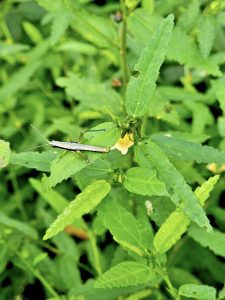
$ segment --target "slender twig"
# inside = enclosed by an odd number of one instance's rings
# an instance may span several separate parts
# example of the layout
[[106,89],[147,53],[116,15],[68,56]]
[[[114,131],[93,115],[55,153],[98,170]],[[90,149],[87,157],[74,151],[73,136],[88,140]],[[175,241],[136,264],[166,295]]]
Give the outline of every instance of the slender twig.
[[122,24],[120,36],[120,48],[121,60],[121,64],[123,76],[123,80],[124,86],[126,86],[128,82],[128,70],[127,63],[126,46],[126,42],[127,24],[127,14],[125,5],[124,0],[120,0],[122,13]]

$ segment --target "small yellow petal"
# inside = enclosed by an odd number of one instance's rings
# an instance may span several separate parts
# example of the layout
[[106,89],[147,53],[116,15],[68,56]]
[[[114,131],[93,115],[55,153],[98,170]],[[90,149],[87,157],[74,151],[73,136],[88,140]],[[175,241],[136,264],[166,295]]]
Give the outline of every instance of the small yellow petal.
[[120,151],[123,155],[127,154],[129,148],[134,144],[133,137],[133,133],[126,133],[124,137],[119,139],[117,142],[111,149],[116,149]]

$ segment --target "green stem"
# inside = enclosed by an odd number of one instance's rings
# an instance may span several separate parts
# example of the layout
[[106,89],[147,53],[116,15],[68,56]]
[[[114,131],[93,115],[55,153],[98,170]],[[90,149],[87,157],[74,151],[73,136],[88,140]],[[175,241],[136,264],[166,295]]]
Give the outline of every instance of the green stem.
[[158,267],[156,268],[156,272],[160,274],[166,283],[168,288],[169,293],[170,293],[173,298],[173,299],[178,300],[180,300],[180,296],[177,291],[175,287],[172,284],[166,271],[167,270],[162,269]]
[[122,26],[120,36],[120,49],[121,59],[121,63],[123,78],[123,83],[125,87],[126,87],[129,78],[128,77],[127,57],[126,52],[126,42],[127,24],[127,20],[126,9],[125,5],[124,0],[120,0],[121,8],[123,16],[122,17]]
[[48,282],[42,275],[39,271],[34,269],[21,255],[17,250],[13,249],[14,248],[10,245],[11,250],[16,254],[21,261],[32,274],[37,278],[38,278],[43,285],[49,293],[50,294],[55,297],[60,298],[56,291],[50,286]]

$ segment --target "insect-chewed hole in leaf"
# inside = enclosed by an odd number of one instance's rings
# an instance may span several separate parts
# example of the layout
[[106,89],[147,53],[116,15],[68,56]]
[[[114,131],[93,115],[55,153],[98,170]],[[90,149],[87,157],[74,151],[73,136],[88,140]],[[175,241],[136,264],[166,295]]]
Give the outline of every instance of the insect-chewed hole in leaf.
[[140,74],[140,72],[136,70],[135,69],[132,73],[132,75],[134,78],[138,78]]
[[38,279],[36,279],[33,284],[29,284],[26,286],[25,287],[22,297],[24,299],[34,299],[34,295],[35,295],[35,299],[46,299],[46,296],[43,287]]

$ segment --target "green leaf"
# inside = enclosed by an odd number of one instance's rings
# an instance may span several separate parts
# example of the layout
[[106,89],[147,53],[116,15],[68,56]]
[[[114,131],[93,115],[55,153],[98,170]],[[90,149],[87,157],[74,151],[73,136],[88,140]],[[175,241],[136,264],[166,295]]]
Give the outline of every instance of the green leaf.
[[64,210],[57,218],[47,230],[45,235],[43,239],[45,240],[50,238],[58,233],[63,230],[66,226],[71,224],[74,220],[82,217],[83,215],[88,213],[98,205],[110,191],[110,184],[103,180],[98,180],[100,181],[96,181],[87,187],[72,201],[70,203]]
[[213,287],[206,285],[187,284],[183,284],[179,289],[179,294],[182,296],[198,299],[205,300],[216,300],[216,289]]
[[77,172],[86,167],[89,163],[83,159],[78,156],[78,154],[72,152],[68,152],[60,156],[59,156],[54,160],[53,161],[51,165],[51,173],[49,177],[44,176],[42,180],[43,184],[43,188],[46,190],[57,185],[59,183],[73,175]]
[[192,225],[189,229],[187,234],[203,247],[209,248],[212,251],[217,255],[224,257],[225,257],[225,233],[223,233],[219,231],[214,229],[212,232],[206,232],[200,228],[196,226]]
[[186,32],[190,31],[193,27],[198,19],[200,11],[200,1],[196,0],[190,1],[190,4],[189,4],[187,9],[182,13],[178,20],[177,25],[183,29]]
[[50,167],[51,163],[54,159],[56,157],[55,153],[54,153],[50,151],[40,153],[36,152],[24,152],[16,154],[12,154],[10,158],[10,163],[13,164],[23,166],[28,168],[32,168],[37,170],[46,172],[50,172]]
[[198,163],[210,163],[225,164],[225,152],[219,152],[218,149],[214,148],[210,146],[204,146],[199,143],[192,142],[174,137],[167,134],[158,133],[151,136],[151,140],[152,140],[170,157],[176,158],[176,159],[196,161]]
[[54,208],[54,209],[57,213],[61,213],[64,208],[69,204],[67,200],[59,193],[53,189],[49,189],[48,191],[44,192],[42,186],[41,182],[36,179],[30,178],[29,181],[33,187],[47,202],[50,206]]
[[169,250],[181,237],[186,231],[188,226],[190,223],[190,219],[183,212],[178,209],[177,209],[173,212],[172,212],[159,229],[155,236],[153,243],[155,248],[157,252],[162,253],[163,253]]
[[121,287],[125,287],[148,283],[154,278],[154,273],[152,269],[150,269],[150,267],[140,263],[131,261],[126,261],[128,262],[123,262],[113,267],[98,278],[95,283],[95,288],[106,288]]
[[160,26],[148,42],[147,45],[142,52],[140,57],[137,63],[134,68],[134,70],[137,74],[137,76],[131,76],[128,85],[126,95],[126,100],[125,104],[127,113],[134,117],[138,117],[142,116],[147,113],[150,101],[156,86],[155,82],[159,74],[160,67],[164,60],[168,44],[169,43],[173,26],[173,16],[169,15],[165,20],[163,20]]
[[33,61],[31,62],[17,70],[4,85],[4,86],[0,88],[0,103],[4,102],[10,97],[16,93],[21,89],[25,87],[30,79],[40,66],[41,65],[41,61]]
[[151,170],[147,168],[136,167],[134,168],[130,168],[126,173],[124,177],[125,179],[123,183],[125,188],[129,191],[136,194],[152,196],[153,195],[163,196],[167,196],[168,194],[164,183],[159,181],[156,177],[156,172],[155,170]]
[[215,80],[211,81],[212,87],[217,99],[218,99],[219,103],[224,115],[225,115],[225,76],[222,77],[222,78]]
[[[170,215],[165,221],[159,229],[155,236],[153,243],[155,248],[157,252],[163,253],[169,250],[181,237],[187,230],[190,223],[190,220],[187,215],[178,208],[170,214]],[[199,187],[195,190],[195,194],[199,200],[202,206],[203,206],[210,193],[220,177],[217,175],[210,178],[206,181]]]
[[147,250],[151,245],[150,236],[144,236],[141,228],[137,219],[120,204],[116,201],[110,198],[106,198],[101,204],[98,209],[98,215],[102,221],[105,227],[110,231],[113,236],[114,240],[118,242],[121,246],[127,250],[139,255],[139,256],[143,256],[147,254]]
[[199,102],[210,103],[211,100],[212,102],[212,95],[210,94],[205,94],[195,91],[190,90],[183,88],[171,86],[162,85],[157,87],[157,92],[159,92],[159,94],[169,100],[179,102],[188,101],[195,102]]
[[22,24],[24,30],[29,37],[32,41],[33,43],[38,44],[43,40],[43,38],[40,32],[37,28],[36,26],[35,26],[31,23],[27,21],[24,21]]
[[206,73],[206,75],[209,74],[216,76],[221,76],[222,74],[217,64],[210,58],[205,59],[200,52],[192,37],[189,36],[178,27],[174,29],[172,37],[169,44],[168,51],[167,55],[168,59],[176,61],[187,66],[191,68],[195,68]]
[[211,15],[203,15],[200,20],[198,27],[198,37],[199,47],[203,56],[206,58],[208,57],[212,49],[216,31],[215,28],[215,20],[213,16]]
[[[93,46],[91,44],[78,41],[76,41],[72,40],[61,44],[56,48],[58,52],[59,51],[65,51],[79,53],[89,55],[93,55],[97,54],[97,49]],[[59,82],[60,84],[60,81]]]
[[183,177],[170,162],[167,157],[161,149],[156,144],[149,140],[135,148],[135,156],[140,166],[152,168],[153,165],[157,171],[159,180],[165,183],[167,190],[171,194],[171,199],[175,205],[181,207],[184,213],[193,221],[197,223],[200,227],[204,227],[206,229],[210,231],[211,227],[204,211],[201,207],[197,198],[192,191],[189,185],[185,181]]
[[120,112],[122,105],[122,99],[120,95],[114,90],[110,87],[103,83],[100,83],[94,79],[80,78],[77,74],[69,73],[68,77],[58,78],[56,82],[60,87],[64,87],[66,89],[66,93],[71,96],[78,100],[86,107],[94,109],[103,112],[111,111],[114,113]]
[[57,9],[54,12],[54,17],[52,25],[51,34],[50,40],[53,46],[64,34],[72,18],[72,15],[70,10],[64,5],[63,1],[59,1]]
[[32,239],[38,239],[38,236],[37,231],[28,224],[12,218],[10,218],[2,212],[0,212],[0,224],[12,229],[16,231],[22,232],[25,235]]
[[13,44],[8,44],[5,42],[0,42],[0,57],[3,58],[4,58],[10,55],[14,55],[21,52],[26,51],[30,48],[29,45],[15,43]]
[[86,10],[79,10],[73,7],[73,3],[70,7],[73,14],[72,22],[71,23],[71,27],[77,32],[84,37],[84,39],[92,43],[98,47],[101,48],[110,50],[114,56],[113,59],[116,63],[118,59],[118,45],[117,43],[118,37],[117,33],[113,24],[109,19],[102,16],[98,16],[91,13]]
[[5,140],[0,140],[0,169],[5,167],[9,164],[11,153],[10,146],[9,142],[3,141]]

